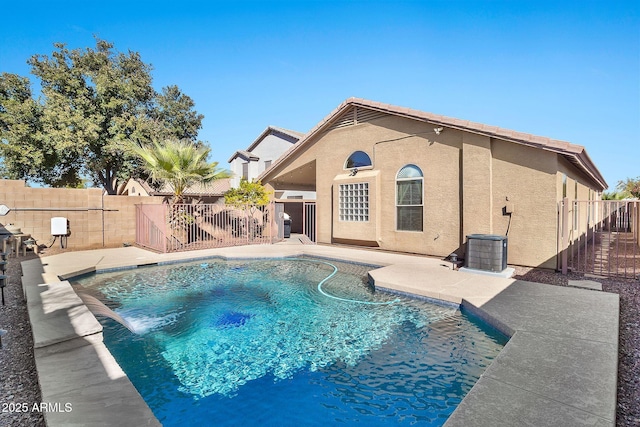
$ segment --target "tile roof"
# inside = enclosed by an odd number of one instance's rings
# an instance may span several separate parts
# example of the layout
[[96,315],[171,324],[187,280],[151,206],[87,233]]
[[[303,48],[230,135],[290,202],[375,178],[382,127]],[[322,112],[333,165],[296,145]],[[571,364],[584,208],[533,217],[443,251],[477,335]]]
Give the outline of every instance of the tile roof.
[[259,157],[245,150],[237,150],[228,161],[229,163],[233,160],[238,157],[241,157],[248,161],[258,161]]
[[300,132],[290,130],[273,126],[268,126],[249,146],[246,150],[239,150],[234,153],[228,161],[229,162],[233,161],[237,157],[243,157],[247,160],[259,160],[259,158],[253,155],[251,152],[265,137],[272,133],[279,133],[289,137],[291,139],[295,140],[294,144],[298,142],[305,134]]
[[[186,189],[183,194],[193,196],[221,196],[230,189],[230,179],[226,178],[227,179],[219,179],[209,184],[196,184]],[[135,181],[144,188],[149,195],[161,196],[174,195],[173,187],[168,183],[158,190],[153,189],[148,183],[138,179]]]
[[305,146],[308,141],[328,127],[333,120],[352,107],[360,107],[394,115],[427,122],[436,126],[442,126],[483,135],[529,146],[557,153],[563,156],[575,166],[593,179],[604,191],[608,186],[606,181],[588,155],[584,147],[564,141],[549,138],[470,121],[458,119],[398,106],[352,97],[343,102],[312,129],[296,144],[289,149],[274,163],[270,169],[262,173],[257,179],[262,179],[269,173],[274,173],[278,166],[298,150]]

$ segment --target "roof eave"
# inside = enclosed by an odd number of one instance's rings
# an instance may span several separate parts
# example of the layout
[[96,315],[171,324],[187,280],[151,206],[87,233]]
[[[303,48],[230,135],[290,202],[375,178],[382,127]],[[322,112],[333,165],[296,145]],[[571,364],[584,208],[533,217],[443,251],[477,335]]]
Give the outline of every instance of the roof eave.
[[[263,172],[258,178],[263,181],[275,175],[279,170],[283,162],[300,150],[311,140],[329,126],[334,119],[340,115],[348,108],[352,106],[358,106],[435,125],[491,137],[553,152],[576,159],[578,168],[582,170],[604,189],[608,187],[606,182],[588,155],[584,147],[566,142],[524,133],[509,130],[482,124],[419,111],[366,100],[358,98],[350,98],[344,101],[321,121],[305,136],[287,152],[282,155],[271,167]],[[513,135],[523,135],[522,139],[506,136],[507,133]],[[523,139],[525,135],[529,139]]]

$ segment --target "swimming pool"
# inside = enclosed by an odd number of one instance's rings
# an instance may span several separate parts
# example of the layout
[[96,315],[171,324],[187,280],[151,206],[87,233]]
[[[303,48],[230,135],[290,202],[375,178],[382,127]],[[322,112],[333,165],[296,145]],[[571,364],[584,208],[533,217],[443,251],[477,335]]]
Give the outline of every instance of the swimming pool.
[[[105,343],[163,425],[182,425],[187,422],[205,425],[394,425],[401,424],[442,425],[506,342],[506,338],[454,308],[372,290],[366,280],[367,266],[307,259],[282,259],[257,261],[232,261],[212,260],[107,273],[81,278],[78,282],[95,293],[129,323],[135,334],[110,319],[103,319]],[[325,281],[333,272],[336,265],[338,273]]]

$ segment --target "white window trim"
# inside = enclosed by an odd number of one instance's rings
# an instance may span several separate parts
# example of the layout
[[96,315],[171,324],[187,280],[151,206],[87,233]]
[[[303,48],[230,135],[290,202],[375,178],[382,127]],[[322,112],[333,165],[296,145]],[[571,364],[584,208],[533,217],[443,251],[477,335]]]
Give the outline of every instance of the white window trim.
[[[424,173],[420,167],[414,164],[406,164],[399,168],[396,174],[394,185],[395,192],[394,197],[395,212],[394,213],[395,219],[395,223],[394,227],[396,232],[405,233],[424,233],[424,206],[425,196]],[[407,181],[416,180],[421,178],[422,182],[422,198],[421,196],[422,204],[420,205],[398,205],[398,181]],[[409,206],[421,206],[423,211],[423,219],[422,230],[402,230],[398,229],[398,207],[400,206],[404,207]],[[407,166],[415,166],[421,171],[422,177],[401,178],[396,177],[400,171]]]

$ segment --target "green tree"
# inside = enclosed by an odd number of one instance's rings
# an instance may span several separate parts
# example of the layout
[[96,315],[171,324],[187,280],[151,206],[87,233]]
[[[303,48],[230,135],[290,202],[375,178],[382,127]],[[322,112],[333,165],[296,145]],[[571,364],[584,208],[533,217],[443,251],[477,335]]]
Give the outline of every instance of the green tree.
[[2,174],[4,178],[17,179],[22,179],[36,174],[37,170],[48,164],[54,164],[54,159],[49,159],[50,149],[44,147],[41,136],[41,127],[40,118],[42,114],[42,107],[33,100],[28,79],[14,74],[2,73],[0,77],[0,141],[3,155]]
[[602,196],[602,200],[620,200],[624,198],[624,197],[621,193],[617,192],[603,192]]
[[616,189],[626,197],[640,198],[640,177],[634,178],[636,179],[628,178],[625,180],[619,181]]
[[[225,204],[243,210],[246,216],[246,232],[250,239],[252,239],[262,233],[263,226],[268,223],[268,210],[263,211],[261,215],[261,219],[256,218],[256,212],[259,207],[269,204],[271,193],[262,185],[260,181],[249,181],[243,178],[240,183],[239,187],[230,189],[224,194]],[[242,233],[242,227],[237,232]]]
[[177,140],[165,140],[162,144],[156,141],[149,145],[135,146],[131,150],[143,161],[143,166],[153,180],[170,184],[174,192],[174,202],[179,203],[183,202],[184,191],[189,187],[197,183],[207,185],[218,179],[227,178],[231,175],[228,171],[218,168],[218,163],[206,161],[210,152],[209,148],[197,146],[192,140]]
[[171,137],[196,140],[203,116],[193,111],[194,102],[173,85],[156,94],[152,86],[151,66],[143,62],[137,52],[120,53],[107,41],[96,39],[96,48],[69,50],[63,43],[57,43],[51,56],[35,55],[27,61],[32,67],[32,73],[40,80],[41,96],[37,102],[32,99],[28,80],[14,75],[3,75],[4,91],[0,90],[0,113],[10,117],[1,119],[0,149],[7,175],[17,178],[28,179],[51,186],[78,186],[86,178],[105,189],[109,194],[115,194],[118,180],[127,178],[138,173],[141,160],[128,149],[132,143],[147,144],[154,138],[161,140]]
[[240,183],[239,187],[230,189],[224,194],[225,204],[246,210],[254,210],[258,207],[267,205],[270,201],[270,197],[271,193],[262,185],[260,181],[249,181],[243,178]]
[[155,102],[155,107],[152,111],[151,117],[155,122],[161,124],[155,128],[163,131],[163,135],[158,136],[168,138],[187,139],[192,141],[196,141],[204,116],[198,113],[194,110],[195,104],[191,98],[180,91],[176,85],[163,88],[161,93],[156,95]]

